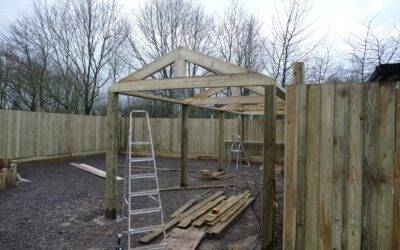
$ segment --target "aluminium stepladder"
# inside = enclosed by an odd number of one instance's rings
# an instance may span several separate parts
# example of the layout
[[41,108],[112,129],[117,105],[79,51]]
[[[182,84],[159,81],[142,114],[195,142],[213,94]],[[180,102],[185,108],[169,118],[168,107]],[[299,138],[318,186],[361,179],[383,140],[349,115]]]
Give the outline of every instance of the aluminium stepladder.
[[[134,110],[130,112],[129,118],[128,153],[127,157],[128,169],[128,174],[126,178],[128,182],[128,191],[126,199],[128,216],[128,249],[131,249],[131,236],[138,234],[150,232],[157,230],[162,230],[163,232],[164,239],[166,239],[164,219],[159,187],[156,163],[155,158],[152,136],[149,116],[147,112],[142,110]],[[133,122],[134,114],[144,114],[147,125],[147,141],[134,141],[133,132]],[[154,214],[159,212],[161,224],[142,227],[133,227],[132,222],[132,216],[150,214]],[[135,209],[135,198],[142,197],[147,197],[157,202],[159,206]],[[133,190],[133,181],[139,181],[141,180],[153,180],[155,185],[155,189],[139,190]],[[133,148],[135,145],[149,147],[149,155],[146,157],[133,157]],[[149,173],[135,173],[135,163],[147,163],[153,166],[149,167],[152,171]],[[137,248],[138,249],[166,249],[166,242],[165,240],[160,244],[155,244]]]
[[[239,174],[239,166],[241,166],[241,160],[240,156],[241,154],[245,155],[245,150],[243,145],[242,144],[240,135],[234,134],[232,136],[232,145],[231,143],[229,158],[228,163],[225,168],[225,182],[224,189],[227,189],[229,187],[228,183],[230,168],[231,168],[231,164],[234,163],[233,172],[234,177],[233,188],[233,194],[236,194],[237,184],[237,178]],[[258,182],[256,176],[252,173],[253,184],[255,188],[258,186]],[[250,164],[248,160],[246,158],[245,163],[246,161],[246,167],[249,168]],[[246,179],[245,183],[248,189],[249,180],[248,182],[247,180],[247,175],[245,175]]]

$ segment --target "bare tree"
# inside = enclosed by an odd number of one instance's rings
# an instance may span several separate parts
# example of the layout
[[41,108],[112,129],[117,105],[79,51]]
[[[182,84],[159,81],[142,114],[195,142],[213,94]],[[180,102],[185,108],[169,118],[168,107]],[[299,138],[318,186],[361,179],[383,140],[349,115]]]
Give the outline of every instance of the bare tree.
[[10,101],[17,107],[21,109],[26,109],[34,111],[38,108],[45,109],[46,100],[45,95],[45,85],[47,84],[48,76],[49,52],[49,46],[48,42],[41,32],[41,24],[35,16],[24,15],[8,26],[8,30],[5,42],[4,54],[6,58],[10,74],[7,79],[8,83],[13,89],[13,94]]
[[[151,0],[135,13],[134,22],[132,26],[134,31],[129,38],[130,50],[126,61],[131,69],[136,70],[159,58],[165,54],[180,46],[186,47],[206,54],[210,54],[212,48],[211,39],[213,28],[213,19],[207,15],[202,7],[188,0]],[[152,115],[173,115],[177,108],[169,103],[165,103],[149,100],[143,100],[146,104]],[[187,97],[193,95],[193,90],[161,90],[153,93],[168,97],[177,98]],[[164,69],[152,76],[156,78],[160,77],[167,78],[174,76],[174,67],[171,66]],[[196,65],[188,64],[188,75],[202,74],[202,70]]]
[[387,63],[400,61],[400,31],[398,28],[390,29],[382,29],[377,23],[377,16],[371,18],[367,18],[360,22],[360,32],[352,32],[347,42],[350,49],[349,58],[351,65],[351,74],[354,80],[363,82],[367,81],[375,66]]
[[222,16],[219,17],[216,30],[216,34],[215,48],[217,56],[224,60],[250,69],[257,70],[262,66],[262,42],[260,33],[261,25],[257,17],[249,14],[244,10],[243,3],[238,0],[231,0]]
[[326,45],[323,50],[322,48],[318,51],[313,52],[309,57],[306,64],[307,67],[306,72],[306,76],[307,82],[320,84],[326,82],[331,77],[335,70],[334,62],[332,56],[332,45]]
[[314,51],[324,39],[324,37],[312,43],[310,38],[312,31],[312,21],[308,20],[311,9],[311,7],[308,0],[282,0],[279,6],[275,9],[269,28],[270,32],[266,34],[264,42],[266,51],[264,66],[265,69],[271,76],[279,81],[281,86],[284,87],[287,85],[289,74],[289,70],[293,62],[303,60],[313,51]]

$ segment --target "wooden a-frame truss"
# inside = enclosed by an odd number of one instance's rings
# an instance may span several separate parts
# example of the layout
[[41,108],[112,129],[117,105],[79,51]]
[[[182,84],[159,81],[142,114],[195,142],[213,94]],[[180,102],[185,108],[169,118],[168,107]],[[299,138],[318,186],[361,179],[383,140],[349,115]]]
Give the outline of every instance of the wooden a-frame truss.
[[[262,209],[263,213],[262,228],[262,249],[272,247],[274,220],[273,216],[274,204],[274,185],[275,133],[275,119],[277,114],[283,114],[285,93],[275,85],[275,80],[267,76],[185,48],[178,48],[116,83],[111,86],[108,91],[107,108],[107,139],[106,170],[107,168],[105,198],[106,202],[105,217],[116,219],[117,203],[117,182],[116,178],[117,168],[118,142],[118,98],[120,94],[140,97],[175,103],[182,104],[181,129],[181,160],[180,178],[182,187],[187,186],[188,146],[188,123],[189,111],[188,106],[195,106],[219,111],[219,131],[218,143],[219,147],[218,160],[218,165],[223,166],[224,143],[223,132],[223,112],[229,112],[248,115],[263,115],[264,125],[263,170],[263,192]],[[181,100],[154,95],[148,92],[165,89],[205,89],[187,100]],[[186,62],[195,64],[215,74],[203,76],[187,77]],[[175,78],[163,79],[154,79],[152,75],[173,64],[175,72]],[[222,97],[218,93],[226,90],[228,87],[233,95]],[[250,90],[250,95],[240,96],[240,87]]]
[[[264,85],[275,85],[275,80],[262,74],[254,72],[250,70],[188,49],[180,47],[176,49],[121,80],[110,87],[109,91],[120,94],[145,98],[185,105],[235,113],[249,115],[264,115]],[[205,90],[188,99],[182,100],[164,97],[158,95],[150,94],[149,91],[168,89],[189,89],[187,88],[201,89]],[[187,77],[186,62],[195,64],[215,74],[213,75]],[[157,79],[151,78],[154,74],[173,64],[175,71],[175,77],[167,79]],[[276,93],[279,98],[276,98],[276,114],[284,114],[284,100],[285,94],[280,88],[276,88]],[[232,96],[226,97],[218,94],[228,89],[231,88]],[[240,96],[239,86],[248,90],[249,95],[244,96]]]

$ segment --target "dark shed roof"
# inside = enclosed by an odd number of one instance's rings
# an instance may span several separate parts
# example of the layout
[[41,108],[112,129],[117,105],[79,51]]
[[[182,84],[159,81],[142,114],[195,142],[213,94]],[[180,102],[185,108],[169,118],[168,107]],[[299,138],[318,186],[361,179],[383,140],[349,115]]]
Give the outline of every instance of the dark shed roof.
[[370,82],[387,82],[396,81],[400,80],[400,63],[395,63],[391,64],[383,64],[376,66],[375,70],[374,71],[370,76],[368,80]]

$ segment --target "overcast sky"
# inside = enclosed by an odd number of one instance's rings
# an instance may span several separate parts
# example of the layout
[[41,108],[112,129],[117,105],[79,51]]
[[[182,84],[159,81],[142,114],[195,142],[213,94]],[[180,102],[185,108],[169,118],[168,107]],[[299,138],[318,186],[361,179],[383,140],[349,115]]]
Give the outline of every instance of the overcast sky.
[[[358,29],[360,21],[367,17],[371,17],[377,15],[377,21],[382,28],[391,28],[395,25],[400,26],[400,0],[314,0],[310,0],[313,4],[313,8],[310,16],[310,20],[314,20],[314,34],[316,37],[328,34],[328,40],[336,46],[334,47],[340,47],[350,32],[354,32]],[[0,23],[2,27],[8,22],[12,22],[20,13],[28,10],[33,0],[0,0]],[[252,13],[260,17],[261,21],[265,24],[269,23],[269,14],[281,0],[242,0],[248,12]],[[193,0],[203,4],[208,13],[222,13],[226,5],[229,0]],[[118,0],[122,6],[124,10],[128,12],[136,8],[149,0]],[[264,28],[268,28],[266,24]]]

